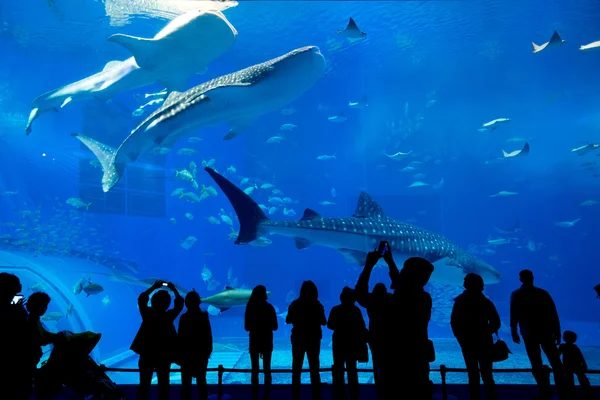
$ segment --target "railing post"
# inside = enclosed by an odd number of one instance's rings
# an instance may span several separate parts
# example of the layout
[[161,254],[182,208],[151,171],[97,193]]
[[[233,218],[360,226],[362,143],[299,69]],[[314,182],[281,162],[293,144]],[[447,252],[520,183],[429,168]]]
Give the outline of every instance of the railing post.
[[223,381],[224,369],[223,365],[218,365],[218,400],[222,400],[223,396]]
[[441,382],[442,396],[442,400],[447,400],[448,398],[447,390],[446,377],[447,372],[446,367],[445,365],[440,365]]

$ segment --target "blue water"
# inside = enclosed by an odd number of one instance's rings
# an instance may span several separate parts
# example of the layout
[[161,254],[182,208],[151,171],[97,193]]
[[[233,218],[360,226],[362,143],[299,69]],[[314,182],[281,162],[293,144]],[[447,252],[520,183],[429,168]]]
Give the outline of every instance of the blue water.
[[[115,32],[151,38],[179,12],[158,2],[81,2],[73,0],[1,2],[0,6],[0,270],[16,270],[26,291],[40,281],[53,299],[49,310],[66,314],[69,303],[75,306],[70,316],[48,323],[49,329],[86,329],[104,333],[95,355],[99,362],[125,356],[124,364],[136,365],[126,352],[140,323],[135,298],[144,288],[111,280],[116,271],[142,279],[160,276],[208,297],[229,285],[249,287],[264,283],[272,292],[271,301],[284,313],[289,292],[297,293],[302,280],[314,279],[327,310],[336,304],[341,287],[354,284],[360,269],[329,248],[314,246],[297,251],[291,238],[272,236],[268,247],[236,246],[228,239],[232,226],[211,224],[205,219],[222,211],[233,219],[233,230],[239,229],[232,206],[203,169],[202,161],[216,160],[214,165],[222,174],[232,165],[238,172],[226,175],[237,185],[246,176],[258,185],[269,182],[291,199],[297,216],[283,216],[281,207],[271,219],[296,221],[307,207],[331,218],[352,215],[360,192],[367,191],[391,217],[442,234],[501,271],[502,282],[485,287],[507,325],[509,293],[518,286],[518,270],[532,268],[538,285],[553,294],[565,329],[576,330],[591,367],[600,362],[596,347],[599,343],[598,301],[592,288],[599,281],[597,245],[600,205],[580,206],[586,200],[600,201],[598,151],[579,157],[571,149],[600,141],[600,49],[580,51],[579,46],[600,40],[600,6],[596,1],[510,3],[505,1],[461,2],[244,2],[223,12],[239,34],[232,49],[210,64],[206,74],[193,76],[188,87],[275,57],[302,46],[318,45],[328,64],[319,82],[286,107],[296,109],[290,116],[278,110],[264,115],[232,141],[221,140],[229,128],[221,123],[183,137],[165,157],[153,159],[127,175],[128,190],[115,189],[120,197],[104,197],[100,190],[101,171],[89,163],[95,157],[69,134],[77,132],[118,145],[156,106],[139,118],[131,113],[143,104],[134,97],[163,90],[159,84],[120,94],[109,102],[94,100],[66,105],[59,113],[46,113],[36,120],[31,135],[23,133],[34,97],[100,71],[108,61],[131,57],[125,49],[105,40]],[[428,287],[435,301],[430,333],[445,350],[434,365],[463,366],[459,350],[452,343],[448,320],[453,298],[461,287],[433,284]],[[212,317],[215,340],[222,348],[213,358],[244,368],[247,364],[241,307]],[[218,195],[192,204],[169,194],[178,187],[201,194],[187,182],[175,178],[175,169],[186,168],[191,160],[198,164],[197,184],[216,187]],[[86,297],[73,294],[73,287],[82,275],[103,286],[104,292]],[[353,43],[335,33],[345,27],[350,16],[368,36]],[[524,142],[506,142],[515,136],[528,139],[530,155],[485,163],[523,146]],[[531,41],[542,45],[556,29],[566,43],[533,55]],[[528,367],[521,346],[511,345],[515,355],[499,367]],[[477,132],[483,123],[505,116],[512,120],[492,132]],[[298,126],[279,143],[267,144],[284,123]],[[289,330],[281,319],[277,346],[285,351]],[[219,283],[211,291],[200,274],[205,265]],[[257,189],[252,198],[267,205],[271,190]],[[369,99],[367,109],[350,109],[347,104],[365,96]],[[323,365],[328,365],[330,332],[323,339]],[[383,155],[413,150],[401,163]],[[522,230],[505,236],[493,228],[509,229],[518,221]],[[75,208],[65,201],[78,197],[91,207]],[[511,242],[494,247],[486,241],[507,236]],[[343,112],[347,120],[339,125],[326,119]],[[581,218],[572,228],[557,227],[555,223]],[[189,235],[198,239],[189,250],[180,245]],[[377,270],[371,283],[388,279],[384,270]],[[283,351],[274,366],[290,366]],[[519,193],[509,197],[489,197],[502,190]],[[316,161],[317,155],[335,154],[336,160]],[[175,154],[184,147],[198,151],[190,156]],[[188,143],[188,136],[202,137],[202,142]],[[530,376],[514,378],[513,382],[530,382]],[[129,381],[135,377],[118,375],[117,381]],[[407,187],[417,180],[429,186]],[[399,171],[409,165],[417,168],[411,172]],[[244,381],[244,377],[232,377],[228,382]]]

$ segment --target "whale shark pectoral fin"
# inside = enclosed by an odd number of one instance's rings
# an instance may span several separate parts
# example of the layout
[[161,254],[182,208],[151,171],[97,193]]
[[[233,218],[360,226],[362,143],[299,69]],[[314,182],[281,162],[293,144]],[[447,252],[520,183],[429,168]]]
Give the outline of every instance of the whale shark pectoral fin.
[[92,151],[99,161],[103,171],[102,184],[102,188],[105,193],[112,189],[118,182],[124,170],[124,165],[115,163],[117,152],[117,150],[96,140],[86,136],[75,133],[71,134],[82,142],[91,151]]
[[63,108],[73,100],[70,96],[65,99],[60,107],[61,108]]
[[27,135],[31,134],[32,129],[31,127],[34,120],[38,118],[41,114],[48,112],[46,111],[50,111],[59,112],[58,108],[54,107],[48,109],[42,110],[41,110],[37,107],[31,110],[25,129],[26,136]]
[[528,142],[526,142],[524,146],[521,151],[520,150],[519,156],[527,156],[529,154],[530,150],[530,146]]
[[347,262],[351,263],[355,263],[360,265],[364,265],[366,262],[367,254],[363,252],[358,251],[349,249],[338,249],[338,250],[344,257]]
[[309,247],[311,245],[310,241],[309,241],[305,239],[296,237],[295,239],[294,237],[295,243],[295,247],[299,250]]
[[257,117],[252,116],[250,117],[241,117],[236,119],[229,122],[231,128],[228,133],[224,136],[223,140],[230,140],[238,136],[238,134],[254,123]]
[[159,62],[159,57],[156,57],[157,49],[158,44],[156,40],[138,37],[122,34],[114,34],[108,38],[108,41],[119,44],[128,49],[135,59],[136,62],[139,67],[144,69],[151,70],[156,67]]

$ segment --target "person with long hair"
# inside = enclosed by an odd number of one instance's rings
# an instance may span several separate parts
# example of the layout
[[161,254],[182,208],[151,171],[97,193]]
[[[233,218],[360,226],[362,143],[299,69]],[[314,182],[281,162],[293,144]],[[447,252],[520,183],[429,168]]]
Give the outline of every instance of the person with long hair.
[[258,359],[263,358],[264,381],[265,399],[269,399],[272,381],[271,368],[271,358],[273,350],[273,331],[278,330],[278,324],[276,312],[273,306],[267,301],[268,297],[268,293],[265,286],[259,285],[253,289],[245,310],[245,315],[244,328],[249,334],[249,352],[251,360],[251,368],[252,400],[258,399],[259,374],[260,366]]

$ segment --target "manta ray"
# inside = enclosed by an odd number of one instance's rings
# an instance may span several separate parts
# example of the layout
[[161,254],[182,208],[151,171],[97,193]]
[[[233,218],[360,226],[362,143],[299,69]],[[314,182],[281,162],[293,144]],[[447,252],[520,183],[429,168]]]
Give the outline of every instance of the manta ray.
[[27,135],[31,133],[33,121],[42,114],[51,111],[57,112],[72,102],[94,99],[108,100],[121,93],[155,83],[163,84],[169,91],[183,90],[193,74],[205,72],[209,63],[230,49],[236,40],[238,33],[220,11],[191,11],[175,18],[157,34],[152,38],[144,38],[120,34],[111,35],[108,41],[123,45],[133,56],[123,61],[109,61],[101,72],[54,90],[48,91],[34,100],[25,131]]

